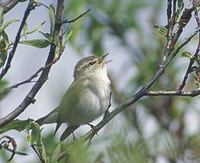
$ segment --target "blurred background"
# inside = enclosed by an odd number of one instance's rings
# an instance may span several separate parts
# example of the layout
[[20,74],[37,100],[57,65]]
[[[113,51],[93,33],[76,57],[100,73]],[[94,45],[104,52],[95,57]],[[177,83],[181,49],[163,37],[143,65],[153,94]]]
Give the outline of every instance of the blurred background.
[[[66,0],[64,17],[70,19],[74,18],[90,8],[91,10],[89,13],[74,23],[70,25],[69,31],[73,32],[71,37],[60,60],[54,65],[50,73],[48,80],[36,96],[36,101],[34,105],[31,105],[17,118],[22,119],[37,119],[45,115],[56,107],[59,103],[61,98],[73,79],[73,69],[76,63],[80,58],[91,55],[101,55],[109,52],[108,59],[113,61],[108,64],[109,76],[112,82],[112,89],[113,93],[111,110],[134,95],[134,93],[152,77],[158,67],[158,64],[165,48],[166,39],[153,25],[167,25],[167,20],[166,9],[167,1],[159,0],[105,0],[97,1],[87,0],[83,1],[77,0]],[[101,163],[105,162],[112,163],[184,163],[200,162],[200,139],[199,135],[200,129],[200,113],[198,97],[191,98],[187,97],[145,97],[137,102],[131,107],[117,116],[101,130],[93,140],[88,153],[89,162]],[[13,60],[11,68],[7,74],[6,79],[10,86],[26,79],[30,76],[44,64],[50,48],[37,49],[26,45],[20,45]],[[188,58],[177,56],[174,61],[170,64],[165,73],[153,87],[153,90],[176,90],[180,84],[189,61]],[[29,83],[12,90],[0,103],[0,117],[3,117],[15,109],[23,99],[34,83]],[[15,138],[19,151],[26,151],[30,156],[20,156],[16,155],[13,162],[19,162],[23,163],[27,162],[34,163],[39,161],[36,155],[26,142],[26,133],[13,130],[5,134]],[[49,32],[50,27],[49,22],[48,11],[41,6],[32,11],[27,23],[30,30],[34,28],[45,21],[40,30],[44,32]],[[42,133],[43,138],[49,151],[55,148],[54,140],[51,133],[55,130],[55,125],[44,125]],[[22,2],[5,15],[5,20],[17,19],[21,20],[28,2]],[[179,41],[183,41],[187,37],[195,30],[196,26],[194,18],[193,18],[181,37]],[[21,22],[16,22],[6,29],[10,40],[14,40],[15,36]],[[185,50],[193,54],[197,43],[197,37],[189,43]],[[75,134],[77,138],[91,129],[87,126],[82,126]],[[3,162],[10,154],[6,152],[0,151],[0,162]],[[187,85],[186,89],[195,88],[194,78],[191,76],[190,81]],[[37,32],[28,36],[28,39],[39,38],[43,36]],[[48,6],[53,3],[56,7],[56,2],[52,0],[47,1],[41,0],[39,1]],[[185,7],[190,6],[190,0],[185,1]],[[102,118],[101,117],[91,124],[97,124]],[[62,131],[60,128],[59,136]]]

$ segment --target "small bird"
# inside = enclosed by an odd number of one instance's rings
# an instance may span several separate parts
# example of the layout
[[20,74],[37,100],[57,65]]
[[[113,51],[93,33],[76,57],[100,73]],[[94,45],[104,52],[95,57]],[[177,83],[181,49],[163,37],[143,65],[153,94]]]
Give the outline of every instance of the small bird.
[[107,111],[110,105],[111,91],[111,83],[109,79],[107,74],[106,63],[111,61],[105,61],[105,57],[109,54],[106,54],[100,57],[92,56],[86,57],[80,60],[76,65],[74,69],[74,80],[64,95],[58,107],[46,116],[41,118],[37,121],[39,123],[47,119],[51,119],[48,121],[54,121],[56,114],[56,119],[57,125],[56,124],[55,134],[63,122],[69,125],[68,126],[59,139],[62,141],[68,137],[72,133],[81,125],[90,123],[97,118]]

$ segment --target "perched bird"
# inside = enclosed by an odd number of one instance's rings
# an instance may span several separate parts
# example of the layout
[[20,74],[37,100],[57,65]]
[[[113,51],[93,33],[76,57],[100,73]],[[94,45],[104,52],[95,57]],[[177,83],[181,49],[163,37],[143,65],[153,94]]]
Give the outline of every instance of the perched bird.
[[62,123],[67,123],[68,125],[67,129],[62,133],[60,140],[62,141],[78,128],[79,126],[84,124],[88,124],[106,112],[110,104],[111,89],[110,85],[111,83],[107,75],[106,63],[110,61],[105,62],[105,58],[108,54],[100,57],[94,56],[85,57],[78,62],[75,67],[74,72],[74,80],[64,95],[58,107],[46,116],[42,118],[37,121],[39,123],[46,121],[52,121],[52,122],[56,120],[57,124],[55,131],[55,134]]

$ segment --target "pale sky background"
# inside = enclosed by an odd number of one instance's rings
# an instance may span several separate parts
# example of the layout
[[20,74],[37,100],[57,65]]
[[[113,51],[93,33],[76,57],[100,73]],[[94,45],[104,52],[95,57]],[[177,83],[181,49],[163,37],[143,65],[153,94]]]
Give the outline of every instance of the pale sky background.
[[[26,119],[30,118],[37,119],[45,115],[59,104],[61,98],[73,79],[73,69],[77,61],[82,57],[86,56],[91,55],[88,50],[85,50],[81,56],[77,54],[73,48],[68,44],[60,60],[53,66],[49,76],[48,80],[40,90],[36,97],[36,101],[34,105],[31,105],[17,118],[22,119]],[[42,66],[44,63],[48,54],[49,48],[43,49],[38,49],[30,47],[31,46],[20,45],[17,50],[10,69],[9,72],[6,76],[6,78],[9,82],[12,85],[26,79]],[[108,66],[108,70],[112,73],[115,79],[120,79],[118,85],[122,91],[124,87],[124,84],[132,73],[134,73],[134,69],[129,70],[127,65],[129,65],[128,55],[122,55],[129,52],[120,45],[120,44],[116,39],[109,36],[108,35],[105,39],[106,52],[110,53],[108,58],[113,60]],[[6,115],[15,109],[20,103],[32,86],[34,84],[26,84],[16,89],[13,89],[11,93],[2,101],[0,103],[0,118]],[[33,28],[45,20],[47,22],[42,29],[42,31],[49,31],[48,18],[48,13],[46,9],[42,7],[38,7],[36,10],[32,11],[28,19],[28,23],[31,30]],[[21,19],[25,10],[27,3],[21,3],[5,16],[5,20]],[[194,132],[198,129],[197,122],[199,117],[192,110],[186,119],[187,123],[190,124],[187,132]],[[30,147],[29,156],[25,157],[21,156],[15,156],[16,162],[25,163],[32,160],[37,157]],[[23,132],[11,131],[10,134],[15,137],[20,149],[20,143],[23,142],[26,135],[27,134]],[[147,136],[151,134],[157,126],[150,117],[146,122],[145,128],[147,129]],[[14,23],[6,30],[13,41],[20,23]],[[167,163],[162,157],[156,163]],[[39,34],[34,34],[31,38],[38,38],[42,36]],[[44,4],[56,2],[52,0],[47,1],[43,0]],[[146,14],[144,15],[139,15],[148,21],[148,18]],[[51,124],[48,129],[54,130],[55,126]],[[130,40],[134,42],[134,37],[128,36]],[[165,18],[160,20],[165,23]],[[83,127],[82,130],[88,129],[87,127]],[[119,118],[118,115],[115,119]],[[81,13],[77,13],[78,16]],[[143,31],[147,33],[149,31]]]

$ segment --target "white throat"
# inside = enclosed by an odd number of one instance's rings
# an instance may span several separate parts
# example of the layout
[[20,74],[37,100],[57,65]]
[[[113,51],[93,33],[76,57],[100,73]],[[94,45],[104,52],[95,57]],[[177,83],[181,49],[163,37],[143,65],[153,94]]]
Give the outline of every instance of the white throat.
[[107,70],[105,66],[102,68],[100,68],[93,72],[88,74],[88,77],[90,77],[90,75],[93,76],[98,79],[103,81],[104,82],[106,83],[104,84],[110,84],[111,82],[109,78],[108,79]]

